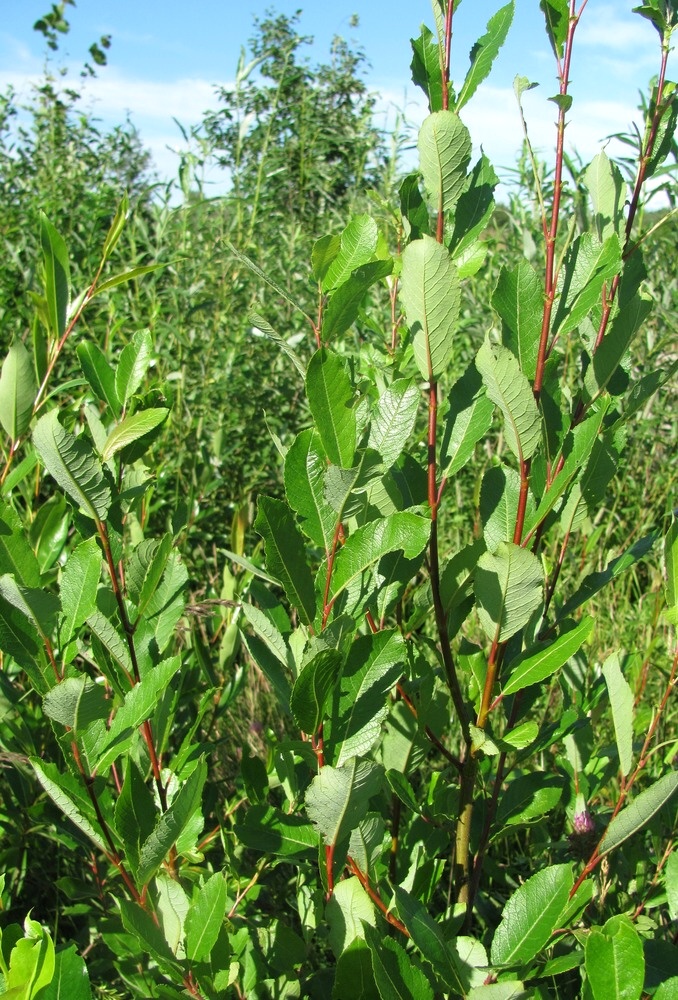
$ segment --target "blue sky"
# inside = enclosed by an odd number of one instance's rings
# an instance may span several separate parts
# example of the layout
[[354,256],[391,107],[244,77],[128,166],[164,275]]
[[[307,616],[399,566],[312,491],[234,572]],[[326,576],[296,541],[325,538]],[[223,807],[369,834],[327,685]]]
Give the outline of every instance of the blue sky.
[[[315,37],[311,59],[327,59],[331,39],[336,33],[362,47],[370,64],[366,82],[377,94],[383,123],[393,120],[397,106],[416,124],[426,111],[409,78],[410,37],[418,35],[421,22],[432,25],[430,0],[221,0],[78,0],[76,7],[66,7],[72,30],[62,43],[59,60],[79,68],[92,41],[104,34],[113,35],[108,64],[87,87],[87,103],[106,126],[119,123],[128,111],[153,155],[159,172],[166,176],[175,174],[177,159],[171,151],[184,145],[173,117],[188,127],[198,122],[204,110],[215,107],[214,84],[228,85],[233,79],[240,48],[252,34],[253,16],[262,16],[269,6],[284,14],[303,8],[299,31]],[[640,0],[590,0],[581,20],[573,65],[573,123],[567,133],[570,150],[576,148],[586,160],[594,155],[608,134],[625,130],[637,114],[638,92],[658,70],[659,38],[652,25],[630,12]],[[555,108],[546,99],[556,91],[555,68],[537,0],[516,0],[516,15],[507,41],[488,80],[462,114],[477,147],[482,146],[497,167],[511,167],[520,141],[520,126],[511,82],[517,73],[541,84],[524,98],[533,143],[547,155],[552,143]],[[52,4],[46,0],[0,0],[0,90],[11,84],[24,94],[41,72],[46,51],[42,37],[31,26]],[[467,67],[469,50],[503,0],[463,0],[455,15],[453,46],[453,80],[462,80]],[[359,27],[351,28],[351,14],[359,15]]]

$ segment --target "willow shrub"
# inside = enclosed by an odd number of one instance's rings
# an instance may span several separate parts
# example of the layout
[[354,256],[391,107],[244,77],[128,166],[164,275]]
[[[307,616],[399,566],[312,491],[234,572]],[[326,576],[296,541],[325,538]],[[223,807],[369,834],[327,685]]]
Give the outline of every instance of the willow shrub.
[[[172,534],[146,538],[144,503],[152,478],[142,459],[169,414],[163,396],[146,381],[153,355],[152,337],[142,330],[112,359],[85,339],[76,348],[86,388],[50,385],[54,364],[90,300],[140,271],[106,275],[126,215],[123,206],[107,239],[100,271],[85,293],[71,292],[65,244],[46,218],[42,224],[44,286],[33,349],[13,343],[0,378],[0,420],[7,435],[1,509],[2,738],[19,790],[57,851],[67,844],[64,914],[94,978],[140,996],[397,998],[674,997],[678,965],[669,923],[678,913],[678,867],[672,854],[677,778],[670,698],[678,666],[678,528],[671,514],[593,573],[571,572],[614,476],[623,472],[630,422],[676,371],[676,363],[640,373],[628,359],[652,312],[637,221],[644,189],[671,151],[678,107],[664,72],[678,5],[652,0],[637,11],[657,27],[661,60],[631,183],[601,151],[581,175],[578,213],[564,212],[563,153],[571,59],[583,4],[544,0],[542,6],[559,76],[555,171],[549,194],[536,182],[543,240],[540,252],[500,269],[485,338],[468,364],[459,363],[461,289],[482,269],[497,177],[484,155],[474,164],[464,113],[510,28],[513,2],[492,16],[457,94],[448,81],[453,6],[434,3],[435,27],[414,41],[413,76],[431,103],[419,135],[419,171],[404,179],[388,233],[364,214],[316,242],[311,261],[319,308],[307,318],[318,348],[306,366],[265,319],[259,329],[280,343],[307,399],[303,428],[284,452],[284,498],[259,496],[254,526],[263,544],[250,558],[231,552],[222,603],[221,654],[180,630],[187,577]],[[637,650],[593,646],[596,596],[662,547],[665,573],[655,676],[634,698]],[[233,652],[238,636],[270,686],[288,735],[262,734],[257,757],[244,750],[237,784],[223,788],[213,736],[234,691]],[[82,957],[63,942],[57,950],[35,914],[3,932],[4,984],[23,997],[89,994]],[[458,512],[454,479],[475,464],[479,483],[476,500]],[[88,861],[76,880],[78,850]],[[516,80],[518,99],[531,84]]]

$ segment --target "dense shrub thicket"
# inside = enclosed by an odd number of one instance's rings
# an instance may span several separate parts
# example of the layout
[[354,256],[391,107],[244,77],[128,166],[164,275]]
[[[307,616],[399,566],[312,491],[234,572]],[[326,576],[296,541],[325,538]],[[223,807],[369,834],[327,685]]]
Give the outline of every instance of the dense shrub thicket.
[[[231,90],[220,90],[178,164],[176,182],[160,184],[131,122],[106,132],[80,105],[80,89],[49,70],[24,108],[10,90],[0,101],[0,423],[4,432],[0,495],[0,892],[0,982],[11,997],[400,998],[672,998],[678,989],[675,684],[678,661],[678,531],[676,517],[678,235],[674,212],[644,210],[648,180],[675,206],[676,97],[665,71],[678,11],[676,0],[649,0],[638,11],[658,29],[658,75],[645,100],[646,134],[624,136],[629,158],[581,163],[563,153],[570,67],[585,3],[545,0],[540,4],[559,77],[554,168],[537,162],[526,134],[509,204],[494,205],[497,176],[485,156],[472,163],[467,109],[511,26],[513,0],[491,17],[457,93],[449,81],[454,5],[434,0],[434,25],[413,41],[412,73],[431,110],[418,135],[419,169],[404,175],[394,143],[376,129],[362,52],[337,38],[326,64],[308,62],[300,18],[267,14],[256,26]],[[36,24],[53,51],[68,28],[66,0]],[[206,163],[220,164],[231,183],[227,195],[212,198],[202,179]],[[98,40],[84,72],[104,71],[109,38]],[[530,82],[516,78],[518,101]]]

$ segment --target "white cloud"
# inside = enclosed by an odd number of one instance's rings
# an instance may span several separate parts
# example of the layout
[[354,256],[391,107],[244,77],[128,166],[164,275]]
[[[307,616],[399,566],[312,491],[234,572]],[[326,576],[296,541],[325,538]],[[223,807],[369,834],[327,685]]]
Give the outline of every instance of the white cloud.
[[600,47],[606,51],[612,50],[633,53],[635,63],[639,53],[650,49],[655,56],[659,52],[658,34],[650,22],[637,16],[629,17],[626,10],[622,15],[618,8],[611,3],[588,7],[576,31],[576,44]]

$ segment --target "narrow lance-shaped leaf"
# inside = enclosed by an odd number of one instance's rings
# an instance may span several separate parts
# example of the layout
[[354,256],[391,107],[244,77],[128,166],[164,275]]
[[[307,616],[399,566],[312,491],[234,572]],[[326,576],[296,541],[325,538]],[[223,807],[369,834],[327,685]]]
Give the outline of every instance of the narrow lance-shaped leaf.
[[314,734],[322,721],[326,703],[336,683],[341,667],[342,657],[338,650],[328,649],[320,652],[303,668],[293,688],[290,700],[290,706],[295,722],[304,733]]
[[421,552],[427,543],[430,535],[430,521],[418,515],[405,511],[393,514],[386,518],[375,520],[357,529],[347,540],[337,554],[332,579],[332,592],[334,598],[366,569],[389,552],[402,550],[407,558],[413,558]]
[[111,290],[113,288],[125,283],[169,266],[170,262],[162,262],[148,265],[141,265],[120,273],[104,280],[97,284],[92,297]]
[[103,687],[85,676],[67,678],[53,688],[43,699],[43,708],[46,715],[70,729],[76,736],[96,720],[106,718],[110,710],[110,705]]
[[126,404],[139,387],[145,377],[152,358],[153,344],[150,332],[146,329],[137,332],[123,350],[119,360],[115,376],[115,384],[116,394],[121,403]]
[[40,221],[40,232],[44,269],[45,293],[50,330],[57,339],[61,338],[66,328],[70,284],[68,254],[64,241],[45,214],[41,212]]
[[433,113],[425,119],[420,129],[418,139],[419,159],[425,187],[434,211],[447,212],[454,208],[464,188],[467,170],[471,157],[472,145],[469,131],[454,111],[441,110]]
[[186,941],[186,953],[189,961],[204,961],[208,959],[220,933],[226,911],[227,897],[226,880],[221,872],[215,872],[198,891],[197,898],[192,904],[185,921]]
[[160,818],[155,828],[141,848],[139,855],[139,863],[137,875],[139,883],[146,884],[162,863],[170,849],[176,842],[195,812],[200,806],[202,791],[207,774],[207,765],[202,757],[198,764],[183,784],[167,810]]
[[678,518],[674,515],[664,540],[664,560],[666,576],[665,592],[667,609],[666,616],[673,625],[678,625]]
[[335,339],[348,330],[358,318],[361,306],[367,292],[376,282],[392,273],[394,260],[388,258],[369,262],[356,269],[331,295],[329,303],[323,314],[321,334],[323,341],[328,342]]
[[625,221],[624,214],[625,183],[619,167],[608,158],[604,151],[600,151],[593,159],[585,171],[584,178],[594,209],[594,222],[598,238],[602,242],[609,236],[616,233],[622,239]]
[[170,412],[167,408],[158,407],[143,410],[125,417],[109,434],[102,452],[102,460],[107,463],[118,451],[147,434],[165,422]]
[[678,789],[678,770],[666,774],[640,793],[611,820],[603,839],[598,853],[602,856],[616,848],[643,827],[672,797]]
[[422,376],[429,381],[437,380],[446,370],[454,351],[454,334],[459,310],[461,293],[457,270],[445,247],[428,235],[407,245],[402,257],[401,296],[413,340],[415,361]]
[[289,507],[282,501],[263,496],[258,499],[258,513],[253,527],[264,537],[267,568],[281,583],[291,604],[297,608],[301,617],[305,624],[310,624],[314,620],[316,605],[313,578],[307,562],[303,540]]
[[32,362],[29,353],[21,341],[17,340],[11,344],[0,375],[0,424],[13,442],[24,433],[30,424],[37,390]]
[[53,765],[46,765],[39,758],[30,758],[30,762],[40,783],[49,796],[67,817],[105,854],[107,851],[107,847],[102,836],[84,815],[60,782],[58,773]]
[[102,255],[104,262],[109,258],[118,242],[123,232],[129,209],[129,197],[125,192],[118,205],[115,215],[108,232],[105,240]]
[[306,386],[309,404],[325,451],[331,463],[343,468],[351,468],[356,446],[356,420],[354,406],[354,393],[346,363],[339,355],[322,347],[313,356],[309,364],[306,379]]
[[428,99],[429,109],[432,113],[443,109],[442,93],[443,89],[441,65],[441,50],[430,29],[422,24],[419,38],[411,40],[413,55],[410,68],[414,84],[420,87]]
[[470,53],[471,65],[457,97],[455,108],[457,112],[469,101],[479,86],[489,75],[493,62],[505,40],[512,22],[515,6],[514,0],[510,1],[491,17],[487,25],[487,31],[474,45]]
[[492,305],[503,320],[502,337],[503,344],[518,358],[521,370],[528,379],[533,380],[535,376],[542,321],[543,303],[543,286],[529,261],[522,259],[511,271],[503,266],[492,298]]
[[592,233],[584,232],[574,241],[567,253],[559,284],[559,297],[552,321],[551,333],[563,335],[577,327],[582,320],[601,300],[603,286],[621,270],[622,262],[620,241],[616,234],[610,235],[602,245]]
[[371,761],[360,761],[354,757],[340,768],[336,768],[326,765],[314,778],[306,792],[305,801],[308,815],[318,830],[326,845],[333,846],[347,838],[367,812],[370,797],[380,791],[383,769]]
[[420,389],[410,379],[396,379],[386,389],[377,402],[371,421],[369,443],[369,447],[373,448],[380,454],[385,466],[390,467],[400,455],[413,429],[421,397]]
[[369,262],[375,254],[377,246],[378,232],[376,222],[367,215],[359,215],[353,217],[341,235],[339,252],[330,265],[322,280],[322,290],[326,293],[347,281],[355,269]]
[[527,622],[542,600],[543,572],[539,560],[529,551],[512,543],[501,543],[494,553],[486,552],[479,558],[474,581],[480,622],[489,638],[501,642],[516,634]]
[[79,508],[89,516],[100,521],[105,520],[111,501],[111,493],[100,464],[89,445],[82,437],[77,438],[59,424],[57,410],[52,410],[37,421],[33,434],[33,442],[46,469]]
[[285,490],[288,502],[300,518],[300,527],[305,534],[329,556],[338,519],[337,512],[328,501],[325,494],[326,473],[328,469],[327,457],[322,446],[320,436],[316,430],[309,428],[298,435],[285,456],[284,476]]
[[83,342],[77,345],[77,353],[81,368],[89,385],[99,400],[108,404],[117,420],[121,412],[121,404],[116,392],[115,379],[115,373],[98,345],[90,342]]
[[631,769],[633,761],[633,693],[621,670],[618,653],[613,653],[606,660],[602,668],[603,674],[607,685],[612,711],[616,742],[619,755],[620,768],[624,776],[628,775]]
[[532,876],[516,890],[505,905],[500,923],[492,941],[491,960],[493,965],[524,965],[532,961],[546,944],[557,926],[562,909],[566,905],[573,881],[570,865],[562,864],[549,867]]
[[476,355],[476,365],[484,381],[489,398],[499,406],[504,418],[504,432],[508,446],[521,463],[534,454],[541,440],[541,426],[539,412],[530,385],[517,360],[510,350],[504,347],[493,345],[487,337]]
[[586,615],[579,624],[566,623],[558,637],[552,642],[537,649],[529,649],[507,665],[504,671],[510,676],[503,688],[503,695],[508,696],[550,677],[574,655],[591,633],[594,623],[594,619]]
[[430,915],[422,903],[400,886],[395,886],[395,896],[398,913],[410,934],[414,943],[433,968],[435,973],[455,995],[465,995],[467,991],[464,986],[454,952],[449,945],[442,928]]

